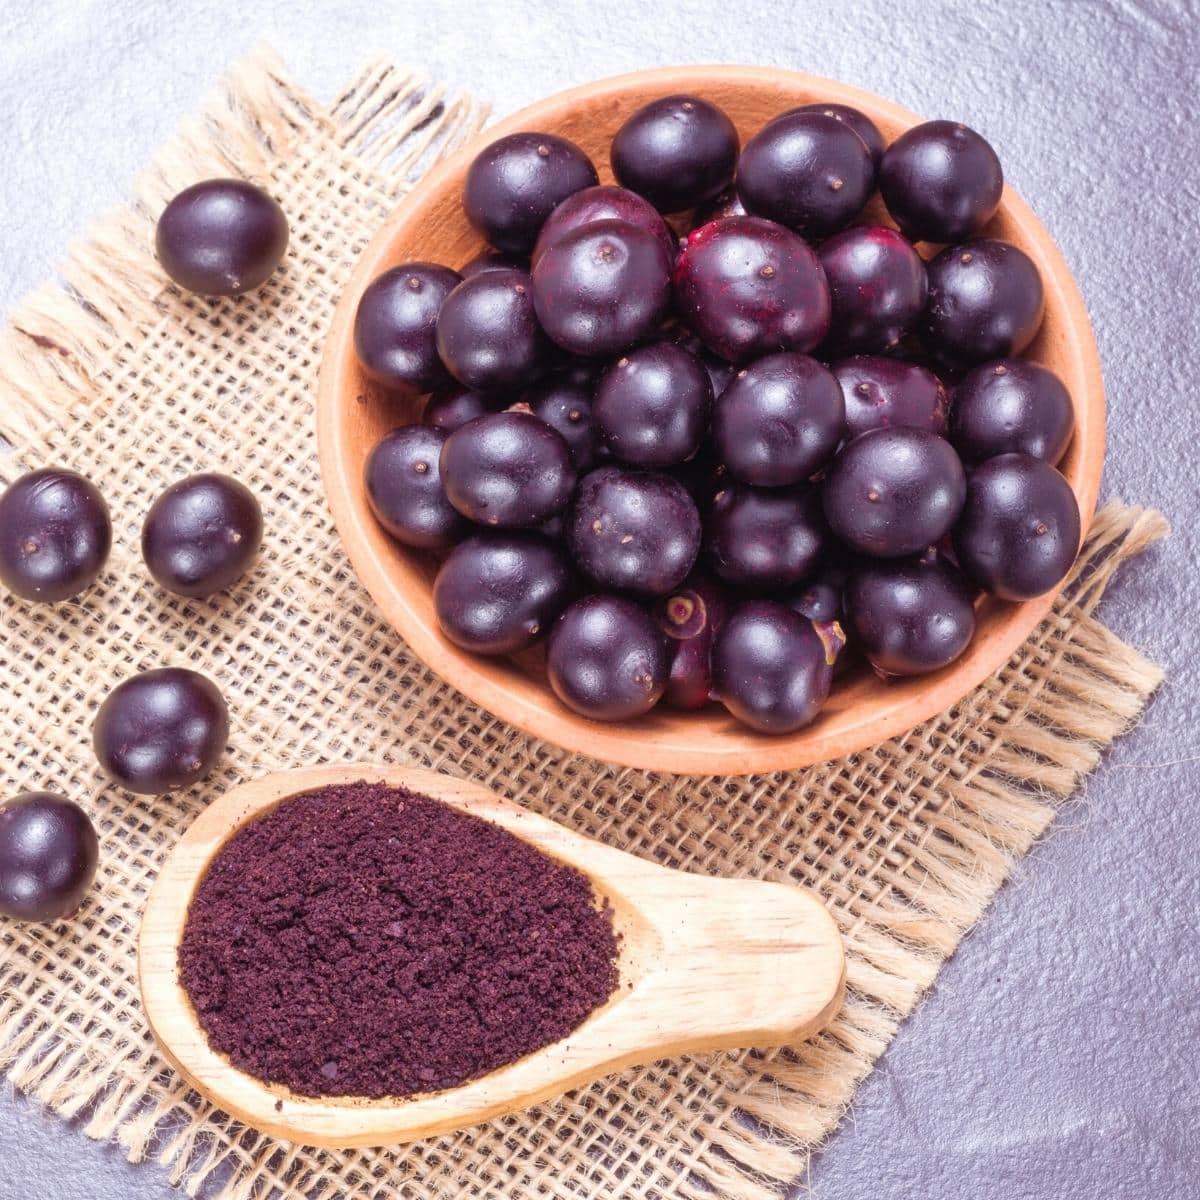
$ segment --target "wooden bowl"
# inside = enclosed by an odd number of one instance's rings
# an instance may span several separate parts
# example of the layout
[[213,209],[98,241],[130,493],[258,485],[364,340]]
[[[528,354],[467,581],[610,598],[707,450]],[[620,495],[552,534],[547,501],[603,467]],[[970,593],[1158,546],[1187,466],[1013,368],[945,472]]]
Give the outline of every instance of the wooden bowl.
[[[630,1065],[693,1052],[799,1043],[825,1027],[841,1007],[846,976],[839,929],[817,896],[803,889],[779,882],[702,876],[668,868],[589,839],[460,778],[411,768],[344,765],[284,771],[242,784],[218,798],[189,826],[160,873],[145,907],[139,939],[138,966],[144,1013],[165,1055],[197,1091],[240,1120],[266,1133],[303,1144],[337,1147],[390,1145],[470,1125],[544,1100]],[[178,977],[177,953],[193,894],[216,855],[238,829],[294,795],[360,780],[405,786],[494,824],[589,876],[595,893],[609,901],[620,940],[618,990],[567,1037],[464,1085],[412,1098],[306,1097],[243,1072],[210,1046]]]
[[[432,601],[435,560],[392,542],[371,517],[363,483],[363,465],[374,443],[389,429],[418,418],[420,402],[395,402],[369,383],[357,366],[352,339],[353,315],[364,288],[382,271],[407,260],[426,259],[461,267],[483,247],[462,213],[460,198],[465,174],[476,152],[495,138],[519,130],[549,131],[572,139],[590,154],[605,182],[613,181],[607,162],[610,140],[623,120],[647,100],[674,92],[696,92],[725,108],[745,140],[773,116],[801,103],[827,101],[853,105],[872,117],[889,142],[921,118],[870,93],[822,78],[768,68],[698,66],[646,71],[593,83],[555,95],[508,118],[434,169],[391,214],[362,256],[335,314],[322,361],[317,411],[320,463],[333,515],[355,568],[389,621],[430,668],[481,706],[522,730],[574,751],[628,766],[683,773],[735,774],[796,768],[855,752],[908,730],[961,698],[1001,666],[1049,611],[1055,593],[1019,604],[982,600],[976,637],[964,656],[940,672],[914,679],[882,681],[865,669],[841,679],[820,716],[809,727],[789,736],[769,737],[747,730],[716,705],[695,714],[659,709],[632,723],[600,724],[574,714],[557,702],[535,656],[517,661],[476,657],[454,646],[439,633]],[[1026,203],[1006,185],[1000,209],[986,233],[1020,245],[1038,265],[1046,288],[1046,319],[1027,356],[1057,372],[1070,391],[1076,410],[1075,437],[1060,467],[1077,496],[1085,530],[1094,511],[1103,461],[1105,408],[1098,352],[1080,293],[1057,247]],[[888,220],[877,196],[867,214]]]

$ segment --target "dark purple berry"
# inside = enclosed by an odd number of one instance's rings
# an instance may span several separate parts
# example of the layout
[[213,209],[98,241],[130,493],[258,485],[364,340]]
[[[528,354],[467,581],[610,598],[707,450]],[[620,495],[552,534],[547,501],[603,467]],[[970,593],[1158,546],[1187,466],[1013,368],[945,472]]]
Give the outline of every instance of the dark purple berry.
[[1001,163],[989,143],[966,125],[948,121],[932,121],[913,127],[894,141],[884,153],[879,169],[879,186],[888,210],[906,236],[915,241],[953,242],[979,232],[993,216],[999,204],[1003,187]]
[[668,640],[649,613],[634,601],[616,595],[596,594],[580,599],[567,609],[552,628],[547,649],[547,675],[552,688],[562,702],[577,713],[598,721],[621,721],[639,717],[655,705],[666,689],[670,668]]
[[1012,357],[982,364],[969,373],[956,387],[950,423],[950,438],[965,463],[976,463],[1001,454],[1020,453],[1057,465],[1070,443],[1075,424],[1071,397],[1058,375],[1035,363]]
[[121,786],[134,793],[157,794],[188,787],[207,776],[224,752],[229,730],[228,712],[219,690],[204,676],[187,669],[168,668],[145,672],[124,681],[111,692],[100,707],[93,728],[93,748],[102,769]]
[[956,660],[971,642],[976,624],[972,593],[958,571],[938,556],[928,555],[919,559],[863,562],[851,576],[846,586],[845,597],[849,636],[878,672],[886,675],[913,676],[937,670]]
[[832,369],[841,387],[845,402],[847,439],[853,439],[873,429],[896,427],[921,429],[946,437],[949,398],[946,388],[938,377],[922,366],[894,358],[871,356],[856,356],[836,362]]
[[761,489],[742,484],[728,484],[714,498],[705,528],[705,545],[708,562],[717,575],[729,585],[740,588],[777,590],[794,587],[814,569],[829,543],[828,529],[822,514],[819,490],[807,487]]
[[504,402],[503,397],[492,393],[482,393],[463,389],[432,396],[427,401],[421,419],[423,424],[449,434],[476,417],[496,412]]
[[885,146],[883,135],[873,121],[860,111],[850,106],[833,103],[813,103],[795,108],[789,112],[816,112],[840,121],[857,133],[867,147],[874,167],[878,168]]
[[588,156],[574,143],[549,133],[518,132],[498,139],[479,153],[469,168],[464,189],[463,204],[468,221],[495,247],[511,254],[527,254],[533,249],[542,225],[556,207],[571,194],[599,183],[596,171]]
[[569,378],[558,375],[537,385],[525,394],[524,401],[532,413],[558,431],[569,447],[574,465],[578,473],[582,474],[591,469],[596,459],[597,437],[593,413],[593,383],[574,382]]
[[532,255],[532,261],[535,265],[544,251],[568,233],[599,220],[621,220],[644,229],[658,240],[669,260],[673,262],[677,251],[677,239],[658,211],[647,200],[626,188],[608,185],[588,188],[569,197],[558,206],[544,224]]
[[596,392],[593,411],[597,430],[608,450],[620,461],[642,466],[667,467],[694,457],[706,435],[713,399],[710,377],[698,359],[680,346],[668,341],[658,341],[632,350],[615,362],[602,376]]
[[486,392],[518,389],[533,383],[549,367],[551,350],[535,315],[530,276],[518,271],[493,270],[465,280],[450,293],[442,305],[437,324],[437,349],[450,373],[467,388]]
[[438,354],[436,338],[438,315],[444,300],[463,278],[455,271],[427,262],[413,262],[390,269],[372,282],[363,293],[355,314],[354,337],[356,353],[366,375],[386,389],[405,395],[425,394],[451,385],[452,380]]
[[266,192],[252,184],[238,179],[215,179],[198,183],[182,191],[169,203],[159,219],[156,232],[156,245],[159,261],[172,280],[185,289],[206,296],[238,296],[263,284],[278,266],[288,245],[288,223],[282,209]]
[[719,397],[735,374],[735,368],[733,364],[713,354],[689,329],[677,329],[673,336],[676,343],[695,357],[701,363],[709,377],[714,397]]
[[1017,356],[1029,346],[1041,325],[1044,309],[1044,291],[1040,275],[1034,262],[1015,245],[992,239],[979,239],[942,250],[928,265],[929,299],[921,333],[928,347],[941,359],[951,363],[968,365],[994,358]]
[[833,532],[858,552],[888,559],[920,553],[940,540],[949,530],[962,511],[966,489],[964,471],[958,456],[946,440],[926,431],[904,428],[884,428],[871,431],[846,444],[829,469],[822,490],[824,510]]
[[839,625],[820,626],[779,602],[761,600],[745,602],[733,610],[715,636],[711,656],[714,693],[736,719],[758,731],[771,734],[788,734],[811,723],[828,696],[832,682],[834,665],[843,643]]
[[170,485],[153,503],[142,526],[141,550],[150,574],[162,587],[182,597],[203,598],[225,590],[242,578],[256,562],[263,538],[263,516],[258,500],[244,484],[224,474],[203,472]]
[[860,213],[875,188],[875,170],[871,155],[862,138],[845,123],[822,112],[794,112],[782,115],[767,124],[747,143],[737,164],[737,188],[745,208],[751,213],[776,221],[807,236],[820,237],[844,227]]
[[64,797],[48,792],[29,792],[0,804],[0,915],[17,921],[52,922],[72,916],[82,903],[92,883],[98,865],[98,838],[90,818],[79,806]]
[[648,103],[626,120],[612,140],[611,164],[618,182],[649,200],[660,212],[671,213],[693,208],[714,197],[731,182],[738,157],[739,139],[733,123],[720,108],[694,95],[671,95]]
[[469,538],[456,546],[439,569],[434,586],[434,605],[443,634],[462,648],[484,655],[512,654],[527,648],[544,635],[572,597],[572,574],[563,554],[549,541],[538,533],[491,533]]
[[986,461],[972,471],[967,484],[966,502],[953,536],[954,551],[964,574],[976,585],[1005,600],[1026,600],[1048,592],[1061,582],[1071,568],[1079,548],[1081,529],[1080,514],[1074,492],[1060,473],[1044,461],[1019,454],[1006,454]]
[[806,481],[832,457],[844,435],[845,409],[841,388],[833,374],[814,359],[801,354],[783,353],[767,356],[738,371],[717,402],[713,419],[713,440],[718,456],[737,480],[763,487],[777,487]]
[[671,708],[690,710],[701,708],[710,701],[712,688],[710,653],[714,634],[724,621],[729,607],[729,598],[723,589],[706,579],[693,577],[663,599],[657,608],[659,625],[669,638],[672,655],[670,675],[663,700]]
[[440,466],[442,485],[452,505],[463,515],[480,524],[508,528],[532,528],[565,509],[577,478],[569,447],[560,434],[543,421],[529,413],[508,411],[479,417],[450,434],[442,447]]
[[807,353],[824,340],[830,325],[830,293],[819,261],[803,239],[780,225],[757,217],[730,217],[691,232],[674,272],[677,308],[682,319],[710,350],[734,363],[782,350]]
[[816,623],[842,620],[844,611],[843,590],[852,568],[850,556],[826,555],[813,573],[805,578],[797,588],[781,598],[787,605]]
[[872,353],[893,350],[915,325],[926,304],[928,287],[925,264],[904,236],[882,226],[864,226],[845,230],[826,241],[818,254],[829,285],[832,308],[830,348],[838,353]]
[[842,619],[842,597],[841,588],[826,579],[818,579],[806,583],[797,591],[781,599],[790,608],[814,621],[833,621]]
[[459,274],[464,279],[495,270],[516,270],[528,273],[530,266],[529,256],[522,254],[511,254],[489,247],[480,252],[460,269]]
[[424,549],[445,549],[464,537],[470,528],[469,523],[450,503],[442,486],[439,459],[447,434],[436,428],[420,425],[409,425],[392,430],[378,442],[368,458],[365,469],[365,484],[369,503],[376,518],[385,530],[404,544]]
[[734,216],[744,216],[749,215],[735,186],[731,186],[720,193],[710,201],[696,209],[691,224],[691,230],[698,229],[712,221]]
[[62,468],[44,468],[22,475],[0,497],[0,583],[26,601],[55,603],[77,596],[95,582],[107,560],[113,538],[108,507],[97,488],[86,477]]
[[699,550],[702,528],[696,504],[682,485],[667,475],[609,466],[596,469],[582,479],[567,525],[568,542],[577,565],[602,587],[661,596],[679,585],[691,571]]
[[720,489],[728,483],[728,472],[712,455],[710,443],[706,442],[696,456],[669,469],[668,473],[679,482],[692,497],[703,518],[708,511],[713,498]]
[[620,220],[603,220],[569,232],[544,251],[533,270],[533,289],[537,315],[550,339],[566,350],[585,357],[605,357],[617,354],[655,333],[669,306],[671,261],[656,236],[643,228]]

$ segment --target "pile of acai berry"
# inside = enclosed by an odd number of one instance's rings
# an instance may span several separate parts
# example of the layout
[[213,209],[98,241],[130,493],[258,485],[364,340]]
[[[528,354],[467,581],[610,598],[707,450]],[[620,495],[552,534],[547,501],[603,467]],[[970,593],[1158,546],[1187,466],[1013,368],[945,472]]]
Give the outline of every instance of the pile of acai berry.
[[[354,344],[365,375],[397,398],[428,395],[420,422],[392,429],[373,450],[366,467],[367,494],[379,523],[401,543],[443,556],[433,589],[440,628],[454,644],[481,655],[513,655],[544,639],[549,684],[567,707],[597,721],[633,720],[660,702],[689,710],[717,700],[751,729],[783,735],[811,723],[829,694],[840,654],[849,647],[883,676],[913,676],[946,668],[971,644],[980,591],[1014,602],[1046,593],[1062,580],[1077,554],[1081,522],[1073,491],[1056,468],[1073,435],[1072,400],[1055,374],[1022,357],[1041,326],[1045,298],[1037,265],[1017,246],[982,235],[1002,200],[1002,169],[992,146],[967,126],[942,120],[917,125],[888,145],[865,114],[838,104],[810,104],[773,118],[743,146],[728,115],[700,96],[668,95],[632,113],[611,142],[612,187],[578,146],[548,132],[519,132],[494,140],[471,163],[462,197],[466,216],[491,247],[459,270],[426,262],[404,262],[372,281],[357,308]],[[896,227],[863,221],[877,188]]]

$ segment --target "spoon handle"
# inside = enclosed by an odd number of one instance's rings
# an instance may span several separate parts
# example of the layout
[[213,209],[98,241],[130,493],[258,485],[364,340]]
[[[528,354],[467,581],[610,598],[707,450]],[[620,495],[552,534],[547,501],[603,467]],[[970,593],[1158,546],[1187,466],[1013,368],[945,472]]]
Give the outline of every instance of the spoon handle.
[[753,880],[704,877],[658,869],[630,880],[626,894],[656,935],[640,939],[643,971],[631,995],[628,1009],[644,1026],[644,1045],[655,1044],[661,1053],[694,1052],[747,1045],[768,1046],[802,1040],[824,1026],[841,1005],[846,968],[842,943],[835,922],[815,894],[787,884]]

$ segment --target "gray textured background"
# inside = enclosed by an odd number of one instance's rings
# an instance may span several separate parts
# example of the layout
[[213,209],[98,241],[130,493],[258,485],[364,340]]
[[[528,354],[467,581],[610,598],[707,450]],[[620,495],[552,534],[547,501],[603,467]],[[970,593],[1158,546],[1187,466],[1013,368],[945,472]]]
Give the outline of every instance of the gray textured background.
[[[575,4],[568,0],[349,0],[323,4],[285,0],[4,0],[0,4],[1,308],[48,275],[64,243],[125,192],[127,182],[230,62],[261,38],[273,42],[299,80],[325,99],[371,54],[379,50],[489,99],[499,115],[572,83],[645,66],[712,61],[777,64],[836,77],[881,92],[926,115],[962,118],[994,141],[1010,179],[1038,211],[1076,272],[1096,325],[1110,397],[1110,447],[1103,494],[1161,506],[1177,526],[1171,542],[1139,563],[1111,590],[1103,615],[1115,630],[1168,665],[1169,679],[1140,728],[1120,743],[943,972],[935,990],[891,1048],[801,1189],[831,1200],[1099,1200],[1110,1197],[1182,1200],[1200,1195],[1200,889],[1198,631],[1197,445],[1200,439],[1200,395],[1196,393],[1200,185],[1196,123],[1200,12],[1191,0],[980,0],[958,3],[882,0],[853,5],[765,0],[693,0],[676,20],[660,0]],[[135,1167],[19,1097],[0,1091],[0,1200],[136,1200],[171,1195],[158,1166]]]

